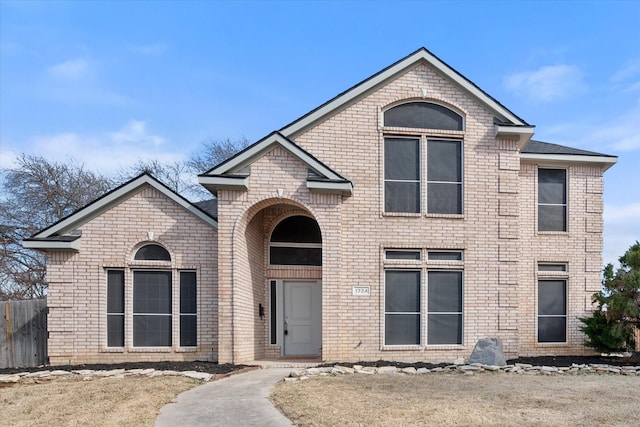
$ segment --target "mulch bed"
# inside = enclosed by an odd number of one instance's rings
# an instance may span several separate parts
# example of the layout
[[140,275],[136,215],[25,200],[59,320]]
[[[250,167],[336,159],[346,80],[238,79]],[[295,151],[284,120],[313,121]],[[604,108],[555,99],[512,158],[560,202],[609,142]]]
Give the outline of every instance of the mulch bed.
[[[81,370],[85,369],[94,370],[133,369],[145,369],[152,368],[158,370],[191,371],[202,372],[213,374],[227,374],[247,367],[247,365],[218,364],[214,362],[200,361],[192,362],[142,362],[111,364],[95,364],[52,366],[43,366],[32,368],[10,368],[0,369],[0,374],[11,374],[28,371],[32,372],[48,370]],[[573,364],[604,364],[614,366],[640,366],[640,352],[628,357],[582,356],[557,356],[523,357],[507,360],[507,364],[523,363],[538,366],[569,367]],[[379,360],[372,362],[353,362],[338,363],[343,366],[352,367],[356,365],[376,367],[387,366],[395,366],[399,368],[411,367],[432,369],[438,367],[446,367],[451,363],[432,363],[422,362],[408,363]],[[336,364],[326,364],[320,366],[333,366]]]
[[213,374],[225,374],[245,368],[247,365],[220,364],[213,362],[202,361],[184,362],[166,362],[139,362],[112,364],[92,364],[70,365],[43,366],[31,368],[10,368],[0,369],[0,374],[13,374],[27,371],[32,372],[51,370],[90,370],[137,369],[148,369],[182,371],[190,371],[203,372]]

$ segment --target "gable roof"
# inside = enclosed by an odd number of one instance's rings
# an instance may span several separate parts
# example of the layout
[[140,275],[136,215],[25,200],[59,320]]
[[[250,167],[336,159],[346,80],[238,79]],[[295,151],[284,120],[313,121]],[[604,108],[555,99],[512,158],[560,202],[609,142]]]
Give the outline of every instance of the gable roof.
[[526,160],[534,160],[550,162],[569,162],[594,163],[603,165],[605,171],[617,162],[617,156],[610,155],[594,152],[536,140],[531,140],[521,151],[520,158]]
[[496,115],[501,123],[529,128],[533,127],[515,114],[467,78],[425,48],[419,49],[345,91],[313,110],[280,129],[283,135],[290,138],[294,138],[308,128],[332,115],[381,86],[420,63],[426,63],[468,93]]
[[79,235],[64,236],[64,234],[70,233],[81,225],[105,212],[121,201],[140,191],[143,186],[148,185],[154,188],[185,209],[212,227],[217,228],[217,222],[215,218],[205,211],[177,193],[148,173],[143,173],[110,191],[104,195],[48,227],[38,232],[23,241],[23,247],[34,249],[68,249],[79,250]]
[[214,193],[219,189],[248,189],[248,173],[243,170],[257,159],[278,145],[286,150],[305,164],[312,172],[307,179],[307,186],[310,191],[327,192],[336,192],[351,196],[353,186],[352,182],[345,178],[279,132],[276,131],[248,147],[206,172],[198,176],[199,183]]

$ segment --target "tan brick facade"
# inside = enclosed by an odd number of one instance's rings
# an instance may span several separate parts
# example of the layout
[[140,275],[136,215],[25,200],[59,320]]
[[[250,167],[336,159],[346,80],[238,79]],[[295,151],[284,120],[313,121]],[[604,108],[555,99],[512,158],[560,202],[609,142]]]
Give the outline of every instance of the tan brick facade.
[[[49,333],[48,352],[51,364],[86,363],[111,363],[142,360],[174,360],[217,359],[217,242],[215,229],[195,217],[153,188],[146,186],[138,192],[80,227],[82,244],[80,252],[51,252],[47,254],[49,289],[47,298],[49,310],[48,323]],[[137,269],[172,270],[172,308],[172,348],[134,348],[132,342],[132,272]],[[181,349],[179,345],[179,298],[178,273],[182,270],[196,271],[198,288],[198,347]],[[108,348],[106,333],[107,314],[106,307],[107,283],[106,273],[108,269],[120,269],[125,271],[125,348]],[[169,264],[133,260],[134,254],[141,245],[150,242],[159,243],[170,252],[172,260]]]
[[[82,225],[82,249],[78,252],[48,252],[51,363],[208,358],[234,364],[286,356],[282,288],[293,279],[321,287],[321,347],[312,351],[327,361],[403,360],[442,361],[468,357],[479,338],[501,337],[507,356],[586,353],[578,318],[589,314],[591,294],[599,289],[602,242],[603,173],[607,165],[554,158],[547,163],[523,157],[520,136],[496,130],[496,105],[482,95],[453,81],[427,61],[419,61],[381,84],[375,85],[309,125],[297,128],[285,136],[309,155],[301,155],[279,142],[249,156],[217,184],[218,229],[212,228],[158,192],[148,187]],[[173,321],[173,347],[160,349],[136,349],[131,342],[131,314],[127,311],[124,349],[105,348],[105,271],[109,268],[125,269],[126,301],[131,302],[132,270],[143,267],[132,262],[134,251],[149,238],[148,231],[172,253],[171,271],[196,270],[198,275],[198,348],[180,349],[176,315]],[[424,208],[427,199],[426,162],[421,153],[421,213],[384,213],[384,136],[410,136],[419,137],[422,151],[429,138],[462,140],[463,162],[463,214],[428,214]],[[420,271],[420,344],[402,346],[385,344],[385,269]],[[431,345],[427,339],[429,271],[463,271],[462,342],[455,345]],[[315,218],[322,233],[322,266],[272,266],[269,261],[269,240],[273,229],[291,214]],[[538,167],[567,170],[567,232],[537,232]],[[465,119],[463,131],[384,127],[384,112],[393,106],[412,101],[434,102],[458,113]],[[566,343],[538,343],[538,282],[547,278],[566,281]],[[315,192],[307,181],[317,159],[353,184],[352,194],[331,190],[329,184]],[[420,261],[385,260],[386,249],[406,249],[420,252]],[[427,251],[463,251],[463,261],[432,261]],[[566,264],[566,272],[537,271],[539,263]],[[179,303],[174,285],[174,308]],[[368,290],[358,295],[354,286]]]

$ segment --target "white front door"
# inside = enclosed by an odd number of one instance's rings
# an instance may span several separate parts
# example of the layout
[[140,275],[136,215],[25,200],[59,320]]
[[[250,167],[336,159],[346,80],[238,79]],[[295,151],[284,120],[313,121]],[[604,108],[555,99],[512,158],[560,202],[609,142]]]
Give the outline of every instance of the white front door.
[[317,282],[308,282],[284,281],[284,310],[283,314],[284,320],[284,346],[283,353],[287,356],[315,356],[319,355],[322,340],[321,291],[321,284]]

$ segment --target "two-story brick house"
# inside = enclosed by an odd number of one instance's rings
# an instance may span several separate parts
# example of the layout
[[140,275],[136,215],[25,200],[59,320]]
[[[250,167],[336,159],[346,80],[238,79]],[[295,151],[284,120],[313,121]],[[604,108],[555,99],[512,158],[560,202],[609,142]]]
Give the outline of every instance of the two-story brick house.
[[47,251],[50,318],[49,354],[52,363],[101,361],[210,359],[236,363],[284,357],[319,357],[325,360],[449,360],[469,355],[478,338],[502,337],[507,355],[581,354],[585,351],[578,318],[589,314],[591,294],[599,289],[602,247],[603,173],[616,162],[617,157],[531,140],[535,129],[423,47],[199,176],[200,183],[216,195],[216,202],[191,204],[148,175],[140,176],[25,241],[26,247]]

